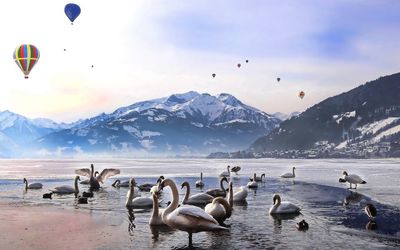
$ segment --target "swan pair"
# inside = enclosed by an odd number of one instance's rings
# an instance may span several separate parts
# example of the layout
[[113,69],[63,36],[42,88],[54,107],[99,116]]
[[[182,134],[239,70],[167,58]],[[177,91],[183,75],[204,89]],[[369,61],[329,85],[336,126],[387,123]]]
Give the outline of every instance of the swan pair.
[[355,174],[353,174],[349,175],[346,171],[343,171],[342,174],[343,174],[343,178],[341,178],[340,177],[339,182],[349,182],[350,186],[349,190],[350,189],[352,189],[352,184],[355,184],[355,188],[353,189],[357,189],[357,184],[366,184],[367,182],[365,181],[359,176]]
[[108,178],[115,175],[120,174],[120,170],[116,169],[104,169],[96,178],[94,175],[94,166],[92,163],[90,169],[87,168],[75,170],[75,173],[78,175],[85,176],[89,178],[90,190],[99,190],[100,186],[100,183],[104,183]]
[[166,187],[170,187],[172,194],[172,202],[165,209],[162,214],[162,220],[164,223],[172,228],[187,232],[189,235],[189,246],[192,246],[192,234],[203,231],[212,231],[227,230],[227,228],[220,226],[215,219],[200,208],[195,206],[185,205],[178,207],[179,201],[179,196],[177,187],[174,181],[167,178],[162,181],[159,185],[159,189],[162,190]]

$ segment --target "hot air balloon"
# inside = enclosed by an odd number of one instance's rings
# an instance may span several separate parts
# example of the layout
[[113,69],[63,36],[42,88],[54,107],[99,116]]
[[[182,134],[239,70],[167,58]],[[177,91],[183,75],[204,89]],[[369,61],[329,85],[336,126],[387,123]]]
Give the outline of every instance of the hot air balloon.
[[300,91],[298,96],[302,99],[304,98],[305,94],[305,92],[304,91]]
[[76,4],[72,3],[70,3],[65,6],[64,11],[66,15],[69,19],[71,21],[71,25],[72,25],[75,19],[80,15],[81,11],[80,7]]
[[250,61],[248,60],[244,61],[247,63]]
[[212,77],[215,78],[216,74],[214,73],[213,72]]
[[237,63],[237,67],[240,68],[241,66],[240,62],[238,65]]
[[277,80],[279,83],[281,79],[278,77]]
[[40,54],[38,49],[33,45],[28,44],[24,44],[19,46],[15,49],[13,56],[14,60],[25,75],[25,79],[27,79],[30,72],[39,59],[40,58]]

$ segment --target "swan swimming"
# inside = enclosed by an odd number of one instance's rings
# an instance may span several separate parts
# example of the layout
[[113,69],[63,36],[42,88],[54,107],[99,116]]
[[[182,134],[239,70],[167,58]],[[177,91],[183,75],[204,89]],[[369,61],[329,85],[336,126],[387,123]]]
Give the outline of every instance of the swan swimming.
[[152,198],[144,197],[138,197],[134,198],[134,188],[136,184],[135,179],[133,178],[131,178],[130,183],[130,188],[127,194],[126,207],[137,208],[148,208],[153,206],[153,202]]
[[25,184],[25,190],[32,189],[42,189],[43,185],[40,183],[32,183],[28,185],[28,182],[26,178],[23,179],[23,180]]
[[200,180],[197,180],[195,184],[196,187],[203,187],[204,186],[203,177],[203,173],[201,172],[200,176]]
[[260,177],[258,176],[257,175],[255,181],[260,182],[266,181],[265,180],[265,173],[263,173],[263,175],[262,173]]
[[231,207],[233,207],[233,203],[235,202],[240,203],[245,203],[247,198],[248,192],[247,188],[243,186],[239,187],[239,189],[238,191],[234,193],[233,190],[233,183],[231,182],[229,182],[228,201]]
[[227,228],[220,226],[216,220],[199,207],[187,205],[182,206],[178,207],[179,202],[178,191],[175,182],[167,178],[162,181],[159,185],[159,189],[161,190],[166,187],[170,187],[172,194],[172,201],[169,205],[164,211],[162,215],[162,219],[164,223],[172,228],[187,232],[189,235],[189,246],[192,246],[192,234],[203,231],[212,231],[227,230]]
[[225,181],[228,182],[227,178],[226,177],[222,177],[221,179],[220,177],[220,189],[216,188],[212,189],[209,189],[205,192],[208,194],[214,197],[223,196],[221,197],[226,197],[226,191],[223,185],[224,180]]
[[[342,173],[344,177],[340,180],[342,180],[349,182],[350,186],[351,187],[348,189],[352,189],[352,184],[355,184],[355,188],[353,189],[357,189],[357,184],[366,184],[367,182],[363,180],[360,176],[353,174],[349,175],[346,171],[343,171]],[[343,181],[339,181],[341,182]]]
[[156,226],[165,225],[165,224],[162,219],[162,214],[164,210],[163,209],[159,209],[159,203],[158,201],[159,197],[159,193],[158,186],[153,186],[150,191],[152,193],[153,207],[152,214],[149,221],[149,225],[154,226]]
[[281,178],[295,178],[295,169],[297,168],[293,167],[292,169],[292,173],[286,173],[281,175]]
[[184,198],[182,202],[182,204],[197,205],[205,205],[213,201],[214,197],[206,193],[200,193],[190,196],[190,187],[189,183],[185,181],[185,182],[182,183],[181,188],[187,187],[186,188],[186,190]]
[[60,186],[55,188],[51,190],[52,192],[60,195],[69,194],[77,194],[79,193],[78,182],[80,179],[80,177],[76,175],[74,183],[74,187],[73,187],[66,185]]
[[289,202],[281,202],[281,199],[279,195],[277,194],[276,193],[273,197],[273,205],[270,209],[269,212],[271,215],[274,214],[290,214],[299,213],[301,209],[297,206]]
[[256,180],[255,182],[256,178],[256,173],[253,174],[253,180],[252,178],[250,182],[248,182],[247,187],[250,188],[258,188],[258,184]]
[[206,213],[210,215],[221,224],[228,218],[230,218],[232,212],[232,208],[228,202],[222,197],[217,197],[212,200],[212,203],[206,205],[204,209]]
[[118,179],[117,180],[116,179],[112,185],[112,186],[116,188],[125,187],[129,187],[129,180],[124,181],[122,182]]
[[96,177],[94,177],[94,166],[92,163],[90,169],[87,168],[74,170],[77,175],[85,176],[89,178],[90,178],[89,185],[90,183],[90,189],[93,190],[98,190],[100,187],[100,183],[104,183],[107,179],[108,178],[115,175],[120,174],[120,170],[118,169],[105,169]]

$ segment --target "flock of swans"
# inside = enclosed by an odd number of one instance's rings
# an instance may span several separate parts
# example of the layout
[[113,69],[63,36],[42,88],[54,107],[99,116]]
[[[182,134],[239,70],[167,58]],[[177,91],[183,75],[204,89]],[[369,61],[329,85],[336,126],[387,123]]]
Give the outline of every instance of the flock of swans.
[[[247,186],[239,186],[235,192],[233,189],[233,184],[230,180],[232,172],[236,174],[242,169],[238,166],[230,168],[228,165],[227,170],[220,174],[220,187],[209,189],[204,192],[191,195],[189,182],[185,181],[181,184],[181,189],[186,188],[185,196],[180,204],[179,200],[179,196],[177,184],[171,179],[160,176],[156,183],[148,183],[138,186],[134,178],[124,182],[117,180],[111,185],[116,188],[125,187],[129,188],[125,204],[128,209],[137,208],[152,208],[152,213],[148,223],[152,226],[166,225],[172,228],[187,232],[189,235],[189,247],[192,243],[192,234],[204,231],[215,231],[228,229],[224,223],[226,219],[230,218],[234,211],[233,207],[235,203],[245,203],[248,193],[248,189],[254,189],[258,188],[259,182],[265,182],[265,174],[258,176],[254,173],[253,178],[249,178]],[[74,187],[65,185],[50,189],[50,193],[43,194],[43,198],[52,199],[52,194],[64,195],[67,194],[75,194],[78,203],[85,204],[88,202],[87,198],[93,197],[93,192],[99,190],[102,184],[110,177],[120,174],[120,170],[116,169],[105,169],[100,173],[94,170],[93,163],[90,168],[79,169],[74,172],[78,175],[74,178]],[[280,194],[274,194],[272,198],[272,205],[269,210],[269,214],[273,215],[286,214],[300,214],[301,208],[293,203],[282,200]],[[356,189],[358,184],[363,184],[367,183],[360,177],[354,174],[349,175],[346,171],[343,171],[343,178],[339,178],[339,182],[348,182],[351,190],[354,183]],[[173,197],[164,210],[160,208],[160,198],[165,188],[169,188]],[[376,209],[372,204],[368,204],[364,210],[372,223],[377,213]],[[79,182],[90,186],[89,191],[80,193],[78,182],[81,176],[85,176],[89,179]],[[25,189],[43,189],[42,183],[29,183],[24,177]],[[296,224],[297,230],[308,230],[309,226],[305,219]],[[296,178],[294,166],[292,172],[286,173],[280,176],[282,178]],[[204,187],[203,177],[203,173],[200,173],[200,179],[195,182],[196,187]],[[152,197],[141,197],[138,191],[150,191]],[[228,189],[225,189],[223,182],[228,183]]]

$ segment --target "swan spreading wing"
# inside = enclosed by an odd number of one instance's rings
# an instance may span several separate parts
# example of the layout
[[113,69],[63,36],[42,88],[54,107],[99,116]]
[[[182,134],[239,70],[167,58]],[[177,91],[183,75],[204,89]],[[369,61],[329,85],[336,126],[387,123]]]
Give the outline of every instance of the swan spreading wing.
[[120,170],[118,169],[105,169],[97,176],[97,180],[102,183],[104,183],[104,181],[105,181],[110,177],[115,175],[120,174]]
[[182,215],[195,217],[197,218],[206,220],[216,224],[218,224],[218,223],[213,217],[208,214],[202,209],[198,207],[194,206],[182,206],[177,208],[178,215],[180,214]]
[[88,168],[82,168],[84,169],[79,169],[75,170],[75,172],[76,174],[81,176],[85,176],[89,178],[91,177],[91,170]]

